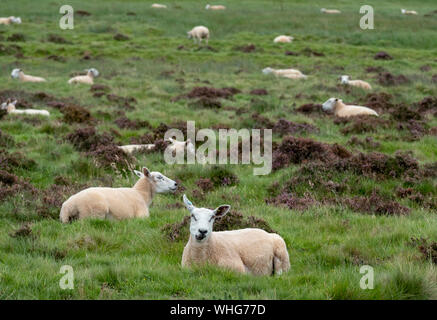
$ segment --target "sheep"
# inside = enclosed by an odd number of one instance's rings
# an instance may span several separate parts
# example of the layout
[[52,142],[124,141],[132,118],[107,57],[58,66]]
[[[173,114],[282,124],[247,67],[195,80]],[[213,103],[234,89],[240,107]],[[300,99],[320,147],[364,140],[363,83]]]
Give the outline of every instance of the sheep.
[[210,33],[208,28],[204,26],[197,26],[192,29],[192,30],[187,32],[188,36],[189,39],[193,38],[193,39],[195,43],[198,42],[199,46],[201,42],[203,38],[204,40],[205,38],[206,44],[208,44],[209,38]]
[[41,77],[32,76],[24,74],[22,70],[17,68],[15,69],[13,69],[11,73],[11,77],[15,79],[18,79],[23,82],[46,82],[46,79],[45,79]]
[[168,6],[161,4],[157,4],[155,3],[150,6],[153,8],[166,9],[167,7]]
[[191,141],[191,139],[187,139],[186,141],[178,141],[171,138],[168,138],[167,141],[171,142],[171,145],[168,146],[168,150],[173,153],[183,153],[185,152],[185,148],[187,149],[187,153],[195,154],[195,150],[194,146]]
[[62,205],[60,212],[60,221],[65,224],[74,219],[94,218],[119,220],[131,218],[145,218],[149,217],[149,208],[155,193],[159,193],[176,192],[178,184],[174,181],[163,175],[159,172],[151,172],[144,166],[141,172],[134,169],[134,173],[140,178],[132,188],[114,188],[94,187],[83,190],[67,199]]
[[295,39],[291,36],[282,35],[278,36],[274,39],[274,43],[289,43],[293,41]]
[[305,79],[308,77],[305,75],[300,71],[296,69],[275,69],[268,67],[261,71],[265,74],[269,74],[273,73],[274,75],[278,77],[279,76],[291,79]]
[[346,75],[342,75],[344,76],[341,76],[341,84],[343,84],[361,88],[365,90],[371,90],[372,88],[370,84],[369,83],[362,80],[349,80],[350,77]]
[[225,6],[221,5],[211,5],[207,4],[205,8],[207,10],[225,10],[226,8]]
[[0,25],[9,25],[14,23],[17,24],[21,24],[22,22],[20,17],[17,17],[12,16],[8,17],[0,17]]
[[46,110],[28,109],[20,110],[15,107],[17,100],[13,101],[8,100],[7,101],[1,104],[0,109],[5,110],[9,113],[14,114],[19,114],[38,115],[48,116],[51,114]]
[[321,11],[322,13],[331,14],[340,14],[341,12],[340,10],[334,9],[330,9],[322,8]]
[[82,76],[76,76],[72,78],[67,82],[70,84],[79,83],[90,84],[90,85],[94,84],[94,78],[98,76],[99,76],[99,71],[94,68],[90,68],[92,69],[88,69],[84,70],[87,71],[87,74]]
[[413,10],[409,10],[401,9],[401,13],[405,15],[415,15],[419,14],[417,12]]
[[351,105],[345,105],[341,99],[335,98],[331,98],[324,102],[322,106],[324,111],[328,112],[334,112],[335,116],[340,117],[347,118],[352,116],[365,115],[371,115],[378,116],[378,114],[373,110],[367,107]]
[[134,144],[132,145],[128,145],[118,146],[118,148],[125,152],[125,153],[130,154],[136,151],[143,150],[150,150],[154,148],[156,146],[153,144]]
[[262,229],[250,228],[230,231],[212,232],[214,222],[216,218],[223,217],[230,209],[230,205],[222,205],[213,210],[195,207],[189,199],[184,194],[183,201],[191,216],[190,225],[190,237],[183,251],[182,260],[182,267],[190,267],[193,265],[209,264],[230,269],[238,272],[256,275],[265,275],[280,274],[289,270],[290,266],[289,256],[287,250],[285,242],[279,235],[272,233],[268,233]]

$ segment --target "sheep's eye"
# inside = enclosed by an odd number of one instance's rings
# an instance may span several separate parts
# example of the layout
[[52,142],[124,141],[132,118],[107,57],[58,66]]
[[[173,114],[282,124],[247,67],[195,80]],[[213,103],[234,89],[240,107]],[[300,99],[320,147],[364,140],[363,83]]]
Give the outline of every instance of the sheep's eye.
[[196,221],[198,220],[196,218],[192,213],[191,218],[192,218]]

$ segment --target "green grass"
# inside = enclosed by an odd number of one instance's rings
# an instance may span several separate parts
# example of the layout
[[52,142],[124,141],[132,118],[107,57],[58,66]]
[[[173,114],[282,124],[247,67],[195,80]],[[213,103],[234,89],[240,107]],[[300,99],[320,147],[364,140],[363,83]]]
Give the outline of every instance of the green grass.
[[[72,97],[91,111],[100,133],[115,128],[122,134],[116,141],[127,144],[132,136],[140,136],[149,130],[121,130],[114,124],[119,108],[104,98],[94,98],[86,85],[69,86],[67,81],[71,72],[96,67],[102,74],[95,82],[110,86],[113,94],[136,97],[136,110],[125,110],[128,118],[149,121],[153,126],[176,121],[195,120],[197,128],[207,128],[221,123],[234,128],[249,128],[253,123],[249,116],[256,111],[273,120],[283,118],[293,121],[305,121],[318,127],[321,131],[307,136],[318,141],[346,145],[351,136],[344,136],[330,118],[311,118],[295,112],[295,108],[305,103],[320,103],[335,95],[348,102],[361,101],[366,93],[356,89],[347,94],[338,92],[336,86],[341,73],[369,81],[377,92],[387,92],[393,95],[394,102],[411,104],[429,96],[437,96],[437,87],[430,79],[437,71],[437,16],[422,17],[437,8],[433,0],[366,1],[375,8],[375,29],[364,31],[359,28],[359,4],[351,1],[331,1],[329,6],[345,12],[340,16],[322,15],[319,8],[328,6],[322,1],[221,1],[229,8],[224,12],[211,12],[204,10],[207,1],[166,1],[169,10],[152,10],[150,1],[94,1],[70,0],[73,9],[90,11],[91,17],[75,16],[75,29],[63,31],[58,28],[60,0],[21,0],[19,8],[14,0],[1,0],[2,16],[21,16],[22,25],[0,26],[0,46],[19,45],[25,58],[19,58],[0,52],[0,90],[43,91],[58,97]],[[226,202],[245,216],[252,215],[265,219],[285,240],[290,253],[291,271],[280,277],[251,277],[212,267],[184,270],[179,266],[185,241],[170,242],[160,230],[165,224],[181,221],[187,211],[169,206],[181,201],[181,195],[158,195],[154,201],[149,219],[116,222],[89,220],[62,225],[57,220],[39,217],[31,200],[20,194],[0,203],[0,299],[437,299],[437,269],[431,262],[421,258],[420,252],[408,243],[411,237],[437,239],[436,213],[407,200],[398,201],[412,209],[410,215],[402,217],[363,215],[342,206],[318,206],[302,212],[267,205],[268,187],[277,181],[283,183],[295,174],[299,166],[291,166],[265,176],[252,176],[252,166],[228,166],[241,179],[237,186],[219,188],[205,195],[205,199],[191,198],[195,205],[213,208]],[[107,185],[105,178],[111,175],[113,187],[133,185],[135,176],[124,177],[95,167],[92,161],[75,150],[63,137],[81,125],[65,125],[60,111],[50,108],[51,116],[34,125],[17,116],[8,116],[0,120],[0,129],[14,137],[16,144],[9,151],[20,151],[38,163],[33,170],[17,169],[14,174],[27,179],[37,188],[45,189],[52,185],[56,176],[63,175],[75,183]],[[428,135],[409,143],[407,133],[392,129],[383,129],[374,133],[357,135],[360,139],[370,135],[381,144],[377,151],[392,155],[398,150],[411,150],[421,164],[437,161],[437,137]],[[235,87],[243,91],[231,100],[223,100],[224,106],[249,109],[249,113],[238,114],[225,108],[218,111],[196,108],[187,100],[171,101],[175,96],[186,93],[194,86],[204,86],[207,79],[214,88]],[[181,178],[189,196],[197,188],[195,183],[209,169],[198,166],[166,165],[161,154],[139,155],[136,162],[173,178]],[[381,194],[390,196],[402,181],[395,179],[382,181],[350,175],[361,195],[369,195],[376,187]],[[412,80],[409,84],[383,88],[365,69],[369,66],[381,66],[394,74],[404,74]],[[260,71],[267,66],[280,68],[297,67],[310,77],[305,82],[263,76]],[[186,31],[202,23],[211,29],[210,45],[216,52],[198,48],[186,36]],[[41,84],[20,83],[10,78],[10,71],[17,66],[30,74],[46,77],[49,82]],[[75,290],[60,290],[59,283],[61,265],[72,265],[75,272]],[[375,289],[360,290],[360,267],[364,264],[372,265],[375,271]],[[285,56],[285,50],[300,52],[307,47],[325,53],[325,57]],[[28,221],[32,222],[32,237],[13,238],[9,234]],[[273,45],[273,38],[280,34],[289,34],[296,38],[291,44]],[[436,197],[436,180],[421,183],[417,188]],[[46,41],[49,34],[59,34],[72,44],[56,44]],[[257,88],[266,88],[270,95],[254,99],[248,92]],[[375,53],[384,50],[395,58],[389,61],[373,60]],[[244,53],[233,48],[252,43],[257,47],[256,53]],[[23,33],[27,41],[14,43],[5,40],[13,33]],[[417,10],[420,16],[401,16],[400,8]],[[128,35],[131,40],[122,42],[112,39],[117,32]],[[50,54],[66,57],[65,63],[48,60]],[[93,58],[89,61],[80,59],[87,50]],[[437,126],[436,117],[428,120],[429,126]],[[430,65],[431,71],[420,71],[422,65]],[[170,77],[162,76],[163,71],[175,71]],[[48,108],[44,103],[35,103],[33,107]],[[312,191],[304,186],[300,186],[302,193]],[[183,84],[174,80],[185,79]]]

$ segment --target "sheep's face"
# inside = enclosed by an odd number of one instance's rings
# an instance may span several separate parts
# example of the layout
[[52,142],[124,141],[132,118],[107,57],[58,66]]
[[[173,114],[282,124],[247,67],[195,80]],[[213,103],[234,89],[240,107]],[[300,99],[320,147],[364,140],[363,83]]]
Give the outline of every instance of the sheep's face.
[[346,75],[342,75],[344,76],[341,76],[341,83],[343,84],[347,84],[349,80],[349,76]]
[[192,38],[192,34],[190,30],[188,33],[187,31],[187,35],[188,39],[191,39]]
[[11,73],[11,77],[15,79],[19,78],[19,75],[21,71],[21,69],[13,69],[13,71]]
[[326,8],[321,8],[321,12],[325,12],[326,10]]
[[153,185],[156,193],[163,193],[174,192],[176,191],[178,186],[177,182],[174,181],[163,175],[162,173],[158,172],[151,172],[145,167],[143,167],[142,172],[134,170],[135,173],[138,177],[148,179]]
[[332,112],[334,110],[336,103],[340,100],[336,98],[331,98],[322,104],[322,109],[326,112]]
[[208,3],[205,8],[207,11],[210,7],[210,5]]
[[93,68],[89,69],[86,71],[94,77],[100,76],[99,75],[99,73],[97,69]]
[[167,140],[171,142],[171,145],[167,148],[173,152],[177,152],[180,153],[185,151],[185,147],[187,149],[187,153],[191,153],[193,154],[195,153],[195,149],[193,143],[192,145],[191,139],[187,139],[186,141],[178,141],[171,138],[170,138]]
[[21,24],[22,22],[20,17],[11,17],[11,22],[17,24]]
[[269,74],[273,72],[273,69],[269,67],[265,68],[262,70],[263,74]]
[[194,206],[190,200],[184,194],[183,199],[184,203],[191,215],[190,226],[190,233],[192,237],[196,242],[201,243],[207,241],[211,234],[213,229],[213,225],[216,218],[224,216],[230,209],[230,205],[222,205],[213,210],[205,208],[198,208]]

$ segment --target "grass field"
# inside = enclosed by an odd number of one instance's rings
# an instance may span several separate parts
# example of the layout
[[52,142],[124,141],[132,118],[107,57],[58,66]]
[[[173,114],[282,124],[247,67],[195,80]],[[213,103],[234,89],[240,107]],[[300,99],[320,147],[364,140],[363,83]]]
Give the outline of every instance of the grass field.
[[[44,0],[0,0],[1,16],[21,16],[22,25],[0,26],[0,99],[17,98],[23,106],[50,110],[49,118],[5,114],[0,121],[0,299],[437,299],[437,176],[436,172],[437,152],[437,12],[435,0],[366,1],[375,9],[375,30],[359,29],[359,4],[354,1],[330,1],[329,7],[342,10],[342,15],[322,15],[319,8],[329,6],[323,1],[221,1],[228,9],[222,13],[204,10],[207,1],[166,1],[168,10],[153,10],[150,1],[74,0],[67,1],[76,11],[73,30],[61,30],[59,9],[66,1]],[[120,163],[117,170],[96,160],[97,155],[79,149],[66,137],[81,128],[94,127],[98,134],[108,133],[118,145],[140,140],[164,122],[167,126],[193,119],[197,128],[242,128],[263,127],[261,116],[274,123],[280,119],[312,125],[312,130],[296,131],[292,136],[345,147],[354,155],[379,153],[368,169],[336,169],[324,158],[309,158],[288,164],[266,176],[253,176],[251,165],[225,165],[224,174],[238,178],[238,184],[204,189],[198,179],[215,177],[218,170],[209,165],[166,165],[162,153],[138,153],[131,161],[136,168],[146,166],[182,183],[184,191],[196,206],[214,208],[223,203],[231,204],[233,212],[262,219],[285,239],[290,254],[291,270],[280,277],[252,277],[209,266],[187,270],[180,267],[182,252],[188,237],[187,227],[176,241],[171,241],[163,230],[164,225],[181,222],[187,212],[182,206],[182,193],[155,196],[150,218],[119,221],[84,219],[64,226],[58,220],[60,203],[85,186],[132,186],[137,179]],[[370,82],[377,99],[383,99],[380,121],[339,122],[330,114],[297,112],[299,106],[310,103],[319,104],[334,96],[350,103],[367,103],[371,98],[363,90],[340,87],[338,78],[343,74]],[[233,87],[241,91],[227,99],[214,100],[222,108],[206,108],[201,101],[177,97],[203,86],[218,88]],[[70,85],[66,83],[72,74],[91,67],[98,69],[102,75],[94,82],[108,87],[100,97],[86,85]],[[297,68],[309,76],[306,80],[281,79],[261,74],[261,70],[268,66],[275,68]],[[197,25],[206,25],[211,31],[209,47],[199,47],[186,37],[186,31]],[[88,109],[91,118],[81,122],[68,121],[65,110],[54,105],[54,100]],[[74,267],[75,285],[73,291],[59,288],[60,269],[64,264]],[[13,68],[22,68],[26,73],[47,78],[47,83],[22,83],[9,77]],[[360,289],[361,265],[374,267],[374,290]],[[290,44],[273,44],[273,38],[281,34],[290,34],[296,39]],[[419,16],[402,16],[399,8],[417,10]],[[373,57],[380,51],[387,52],[393,60],[377,60]],[[124,116],[135,122],[123,128],[116,124]],[[274,132],[274,140],[279,146],[288,134]],[[424,111],[419,102],[427,97],[434,103]],[[253,89],[265,89],[268,95],[252,95]],[[118,33],[129,38],[121,42],[113,37]],[[279,203],[286,197],[285,206],[272,204]],[[76,14],[79,9],[92,15]],[[391,95],[386,101],[382,92]]]

